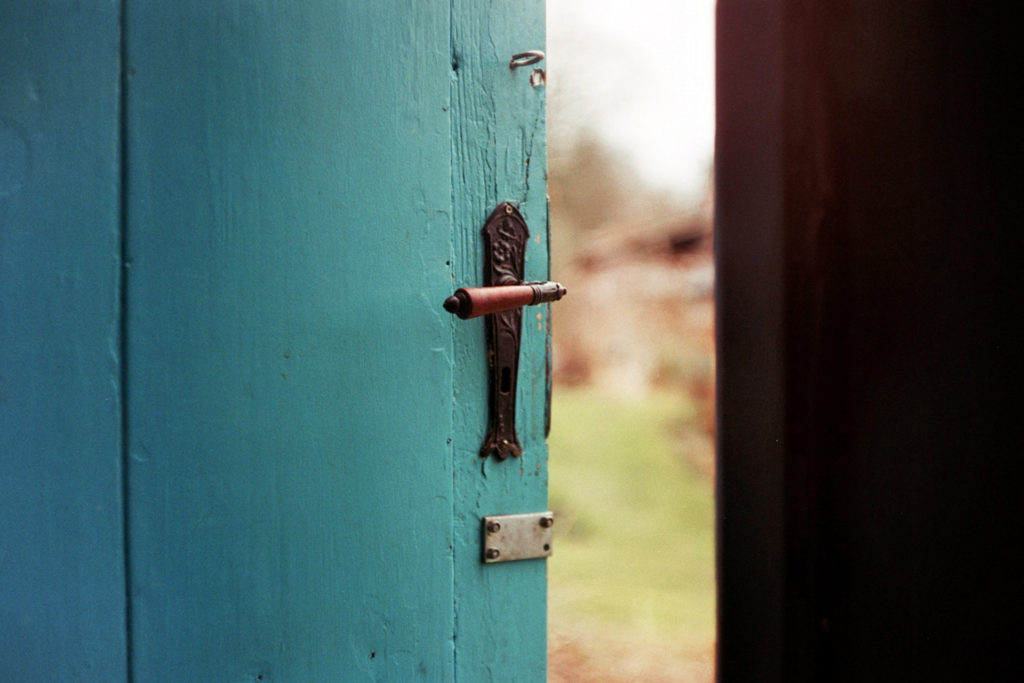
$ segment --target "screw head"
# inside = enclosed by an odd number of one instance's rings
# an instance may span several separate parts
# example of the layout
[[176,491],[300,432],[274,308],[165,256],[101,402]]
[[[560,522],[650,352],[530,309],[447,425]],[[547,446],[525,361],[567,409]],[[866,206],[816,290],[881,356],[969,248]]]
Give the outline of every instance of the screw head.
[[500,557],[500,551],[496,548],[487,548],[485,554],[486,558],[492,560],[496,559]]
[[505,212],[508,214],[512,214],[514,210],[513,204],[507,203],[505,205]]
[[496,521],[488,521],[486,528],[489,533],[495,533],[500,531],[501,527],[500,523]]
[[553,525],[553,521],[554,521],[552,517],[542,517],[539,521],[540,526],[545,528],[549,528]]

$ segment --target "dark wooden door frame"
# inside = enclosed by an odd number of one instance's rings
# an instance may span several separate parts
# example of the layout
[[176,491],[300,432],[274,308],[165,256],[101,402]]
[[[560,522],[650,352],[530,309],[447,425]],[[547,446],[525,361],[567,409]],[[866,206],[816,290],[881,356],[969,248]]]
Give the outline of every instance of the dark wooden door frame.
[[720,0],[718,7],[716,207],[719,463],[718,495],[719,676],[722,681],[998,680],[1016,662],[1017,620],[1013,605],[1020,588],[1021,564],[1013,558],[1020,537],[1021,433],[1015,367],[1020,365],[1021,218],[1017,164],[1021,127],[1011,101],[1019,79],[1020,10],[963,1],[899,3]]

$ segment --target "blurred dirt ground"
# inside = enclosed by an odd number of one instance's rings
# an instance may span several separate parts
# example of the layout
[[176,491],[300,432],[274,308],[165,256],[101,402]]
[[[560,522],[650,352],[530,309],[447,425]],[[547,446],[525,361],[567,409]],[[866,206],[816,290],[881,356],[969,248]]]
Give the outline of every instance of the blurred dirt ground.
[[549,630],[549,683],[578,683],[596,681],[611,683],[709,683],[714,680],[714,643],[689,649],[672,647],[663,642],[624,636],[609,637],[606,632],[586,633],[577,626],[571,626],[567,632],[560,632],[560,627],[552,626]]

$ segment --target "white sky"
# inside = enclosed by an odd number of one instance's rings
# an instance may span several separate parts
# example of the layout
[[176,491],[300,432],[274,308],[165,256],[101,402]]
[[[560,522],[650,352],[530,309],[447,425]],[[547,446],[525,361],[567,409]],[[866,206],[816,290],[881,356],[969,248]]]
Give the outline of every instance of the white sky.
[[547,84],[549,99],[549,139],[587,129],[622,151],[646,181],[671,190],[683,198],[699,201],[705,190],[713,152],[714,110],[714,0],[547,0]]

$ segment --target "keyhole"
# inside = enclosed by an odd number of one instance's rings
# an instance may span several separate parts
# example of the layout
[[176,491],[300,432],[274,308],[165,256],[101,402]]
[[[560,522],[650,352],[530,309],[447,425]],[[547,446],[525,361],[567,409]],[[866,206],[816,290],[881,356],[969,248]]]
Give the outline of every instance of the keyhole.
[[511,386],[511,370],[508,366],[502,367],[500,383],[500,393],[504,395],[509,394]]

